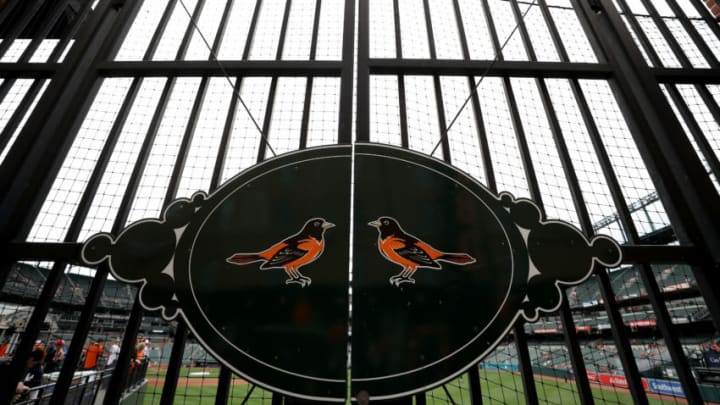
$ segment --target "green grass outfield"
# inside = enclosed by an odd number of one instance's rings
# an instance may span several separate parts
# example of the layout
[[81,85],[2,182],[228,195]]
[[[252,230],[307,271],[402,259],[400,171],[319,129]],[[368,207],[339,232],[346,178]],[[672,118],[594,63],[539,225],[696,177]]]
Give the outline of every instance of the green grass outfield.
[[[480,370],[482,392],[484,403],[523,404],[524,400],[521,376],[506,371]],[[573,381],[566,382],[548,378],[541,378],[536,375],[536,386],[540,403],[561,404],[580,404]],[[469,392],[465,377],[454,381],[427,393],[427,404],[469,404]],[[175,404],[214,404],[216,385],[191,386],[183,384],[182,379],[176,391]],[[611,387],[594,385],[592,389],[596,404],[632,404],[632,398],[626,390],[615,391]],[[269,404],[272,394],[256,386],[246,403],[252,405]],[[250,388],[251,384],[235,384],[231,388],[229,404],[240,404]],[[148,387],[145,393],[143,405],[153,405],[159,403],[162,386],[156,388]],[[648,398],[651,405],[685,403],[670,396],[663,399]],[[185,377],[191,372],[203,371],[203,369],[182,369],[181,378]],[[218,369],[209,368],[210,376],[205,378],[217,378]],[[159,372],[155,376],[162,377]],[[452,402],[447,396],[452,396]]]

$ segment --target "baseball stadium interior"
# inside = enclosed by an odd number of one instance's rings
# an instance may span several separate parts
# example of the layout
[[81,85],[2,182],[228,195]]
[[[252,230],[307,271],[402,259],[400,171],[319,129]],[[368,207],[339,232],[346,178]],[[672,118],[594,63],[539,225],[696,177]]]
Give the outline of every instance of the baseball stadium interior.
[[455,378],[429,390],[387,403],[418,404],[720,404],[720,14],[720,3],[713,0],[0,0],[0,230],[3,256],[0,262],[0,363],[22,365],[38,350],[44,352],[39,379],[16,393],[14,377],[0,376],[0,404],[280,404],[309,403],[263,387],[230,370],[205,350],[182,319],[169,321],[139,305],[138,286],[115,279],[106,265],[86,267],[78,259],[82,243],[97,232],[119,233],[129,222],[157,217],[169,202],[200,190],[211,192],[251,165],[287,152],[324,145],[369,141],[406,148],[438,158],[468,174],[493,192],[505,191],[537,201],[549,218],[575,224],[586,236],[607,235],[621,243],[624,261],[615,268],[599,267],[579,286],[561,286],[565,299],[559,310],[516,324],[489,355]]

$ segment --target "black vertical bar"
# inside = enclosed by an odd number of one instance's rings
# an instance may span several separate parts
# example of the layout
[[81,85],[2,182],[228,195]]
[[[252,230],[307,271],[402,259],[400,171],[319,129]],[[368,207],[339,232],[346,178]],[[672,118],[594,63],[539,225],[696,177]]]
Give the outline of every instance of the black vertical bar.
[[[398,82],[398,99],[400,124],[401,146],[405,148],[409,146],[406,103],[405,94],[405,85],[404,76],[401,74],[397,76]],[[396,52],[396,59],[403,59],[402,44],[401,23],[399,7],[399,0],[393,0],[394,25]]]
[[[273,76],[271,82],[263,129],[261,136],[260,144],[258,150],[257,161],[259,162],[265,159],[269,136],[269,132],[274,104],[274,100],[277,86],[278,78],[277,76]],[[287,29],[292,0],[286,0],[282,23],[280,33],[278,47],[276,53],[275,60],[280,61],[282,57]]]
[[222,365],[220,369],[218,380],[218,387],[215,400],[215,405],[223,405],[227,404],[229,396],[230,388],[232,381],[232,373],[230,369],[223,365]]
[[[666,0],[666,2],[669,6],[687,32],[702,54],[711,66],[717,68],[720,64],[712,51],[687,16],[675,0]],[[717,22],[713,25],[717,26]]]
[[182,364],[183,354],[188,332],[187,327],[184,321],[178,320],[175,336],[169,360],[160,401],[160,405],[172,405],[174,401],[180,371]]
[[[301,122],[300,141],[299,148],[304,149],[307,144],[307,135],[312,98],[313,76],[308,76],[306,82],[305,97]],[[319,23],[322,0],[316,0],[311,39],[311,46],[309,58],[311,61],[315,60],[319,27]]]
[[227,147],[232,131],[237,111],[238,100],[242,84],[242,78],[238,77],[236,80],[234,87],[233,96],[231,99],[225,124],[221,138],[210,186],[210,190],[214,190],[218,188],[222,179],[224,169],[225,159],[227,151]]
[[262,5],[262,0],[258,0],[255,4],[254,10],[251,19],[251,23],[248,30],[248,35],[244,47],[242,59],[244,61],[248,60],[257,24]]
[[451,157],[445,112],[444,99],[443,101],[442,89],[439,75],[433,75],[433,79],[438,119],[438,124],[441,137],[441,145],[443,153],[443,160],[447,163],[451,163]]
[[260,144],[256,160],[258,163],[265,160],[267,140],[271,123],[272,116],[276,90],[277,88],[278,76],[273,76],[271,80],[265,112],[263,120]]
[[[360,143],[369,141],[370,106],[369,83],[369,0],[358,0],[357,59],[356,132],[356,138]],[[341,143],[346,143],[351,141],[352,101],[352,66],[354,39],[350,33],[354,30],[349,27],[354,27],[354,12],[355,0],[348,0],[346,4],[345,27],[345,36],[343,44],[343,73],[348,72],[349,78],[343,79],[347,86],[346,99],[341,100],[341,122],[347,121],[345,129],[341,126]],[[343,110],[342,102],[347,104]],[[347,131],[347,135],[343,135],[343,131]],[[347,142],[343,141],[346,137]],[[351,6],[353,10],[349,10]]]
[[518,363],[523,384],[525,400],[527,405],[534,405],[538,404],[538,397],[530,358],[528,348],[528,344],[524,329],[525,320],[518,319],[513,327],[513,333],[518,355]]
[[45,1],[39,0],[33,0],[32,5],[26,8],[20,18],[14,21],[0,44],[0,56],[5,56],[6,51],[7,51],[30,22]]
[[482,398],[482,394],[480,382],[480,377],[478,369],[478,365],[474,365],[469,369],[467,374],[470,394],[470,400],[472,405],[481,405],[483,402]]

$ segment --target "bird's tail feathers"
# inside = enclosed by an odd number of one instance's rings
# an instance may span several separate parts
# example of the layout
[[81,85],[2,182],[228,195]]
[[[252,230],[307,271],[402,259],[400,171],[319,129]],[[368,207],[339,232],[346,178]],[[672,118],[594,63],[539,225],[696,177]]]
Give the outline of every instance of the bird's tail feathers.
[[238,253],[226,259],[227,263],[242,265],[254,262],[261,260],[264,260],[260,255],[252,253],[250,254]]
[[445,253],[440,257],[435,260],[439,260],[461,265],[466,265],[471,264],[476,262],[476,259],[471,256],[467,254],[461,253]]

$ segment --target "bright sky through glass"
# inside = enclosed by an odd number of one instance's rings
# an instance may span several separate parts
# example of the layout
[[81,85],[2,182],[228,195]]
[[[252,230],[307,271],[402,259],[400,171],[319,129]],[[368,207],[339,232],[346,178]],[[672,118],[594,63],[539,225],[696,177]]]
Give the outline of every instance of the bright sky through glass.
[[[85,188],[134,79],[109,77],[104,79],[27,239],[35,241],[83,240],[94,232],[110,231],[141,146],[156,112],[161,114],[137,194],[131,205],[130,221],[159,215],[184,134],[191,137],[176,196],[188,197],[195,191],[209,189],[227,116],[233,117],[220,180],[224,181],[257,162],[261,135],[239,102],[229,116],[236,78],[210,77],[203,85],[200,77],[138,79],[141,83],[100,184],[78,236],[67,234]],[[449,161],[485,184],[487,164],[483,161],[479,132],[484,130],[498,191],[508,191],[519,197],[531,197],[517,140],[519,130],[525,135],[548,217],[579,223],[536,79],[487,77],[441,76],[437,89],[431,76],[402,76],[407,127],[407,148],[430,154],[437,147],[444,129],[438,111],[443,110],[446,123],[459,114],[448,134]],[[433,47],[438,59],[463,59],[458,19],[466,37],[470,60],[492,60],[496,55],[492,38],[505,45],[499,57],[507,61],[528,61],[529,56],[518,30],[510,1],[488,0],[489,16],[476,0],[458,0],[460,15],[456,17],[451,0],[430,1],[427,16],[421,0],[397,0],[399,21],[395,21],[393,1],[369,0],[370,58],[395,58],[401,51],[404,58],[429,59]],[[212,44],[219,40],[218,60],[240,60],[245,52],[251,60],[276,60],[285,0],[263,0],[253,38],[245,50],[256,2],[235,2],[222,38],[216,38],[226,1],[206,0],[199,10],[197,0],[177,1],[151,60],[175,60],[184,36],[190,36],[183,60],[214,60],[198,31]],[[285,77],[278,77],[272,105],[268,107],[271,77],[245,77],[240,80],[239,93],[259,127],[267,127],[266,139],[277,154],[298,150],[307,88],[310,92],[307,147],[337,143],[340,77]],[[632,215],[641,233],[651,232],[669,224],[607,80],[580,80],[580,84],[629,206],[637,208]],[[615,218],[616,210],[568,79],[545,79],[549,94],[591,217],[603,233],[626,240]],[[402,145],[398,76],[374,74],[370,78],[370,139],[374,142]],[[549,0],[549,14],[557,26],[570,62],[597,63],[596,56],[568,0]],[[118,61],[141,61],[169,1],[145,1],[114,59]],[[281,60],[309,60],[316,1],[292,1],[284,47],[280,53]],[[320,7],[316,60],[341,60],[344,1],[323,0]],[[538,61],[561,61],[541,9],[532,1],[517,2],[529,31],[532,47]],[[650,18],[638,18],[665,67],[680,66]],[[0,105],[0,126],[4,126],[34,80],[18,79]],[[715,150],[720,149],[720,130],[716,122],[702,119],[701,124]],[[691,87],[677,86],[695,114],[702,115],[702,105]],[[707,67],[702,55],[690,40],[683,41],[694,67]],[[58,40],[46,40],[33,55],[33,62],[48,58]],[[29,43],[19,38],[9,49],[2,61],[16,60]],[[671,21],[668,26],[680,38],[688,37],[683,27]],[[478,99],[479,115],[466,100],[471,94]],[[191,126],[191,112],[198,96],[199,108]],[[435,42],[430,44],[426,21],[431,23]],[[670,9],[658,4],[659,13],[672,17]],[[195,28],[183,6],[197,17]],[[516,129],[512,114],[518,114],[521,127]],[[632,8],[642,7],[641,2],[629,1]],[[718,86],[707,86],[718,97]],[[443,159],[442,147],[433,156]],[[701,31],[703,21],[693,20]],[[512,111],[511,95],[518,111]],[[1,151],[3,159],[10,146]],[[268,148],[264,158],[273,156]]]

